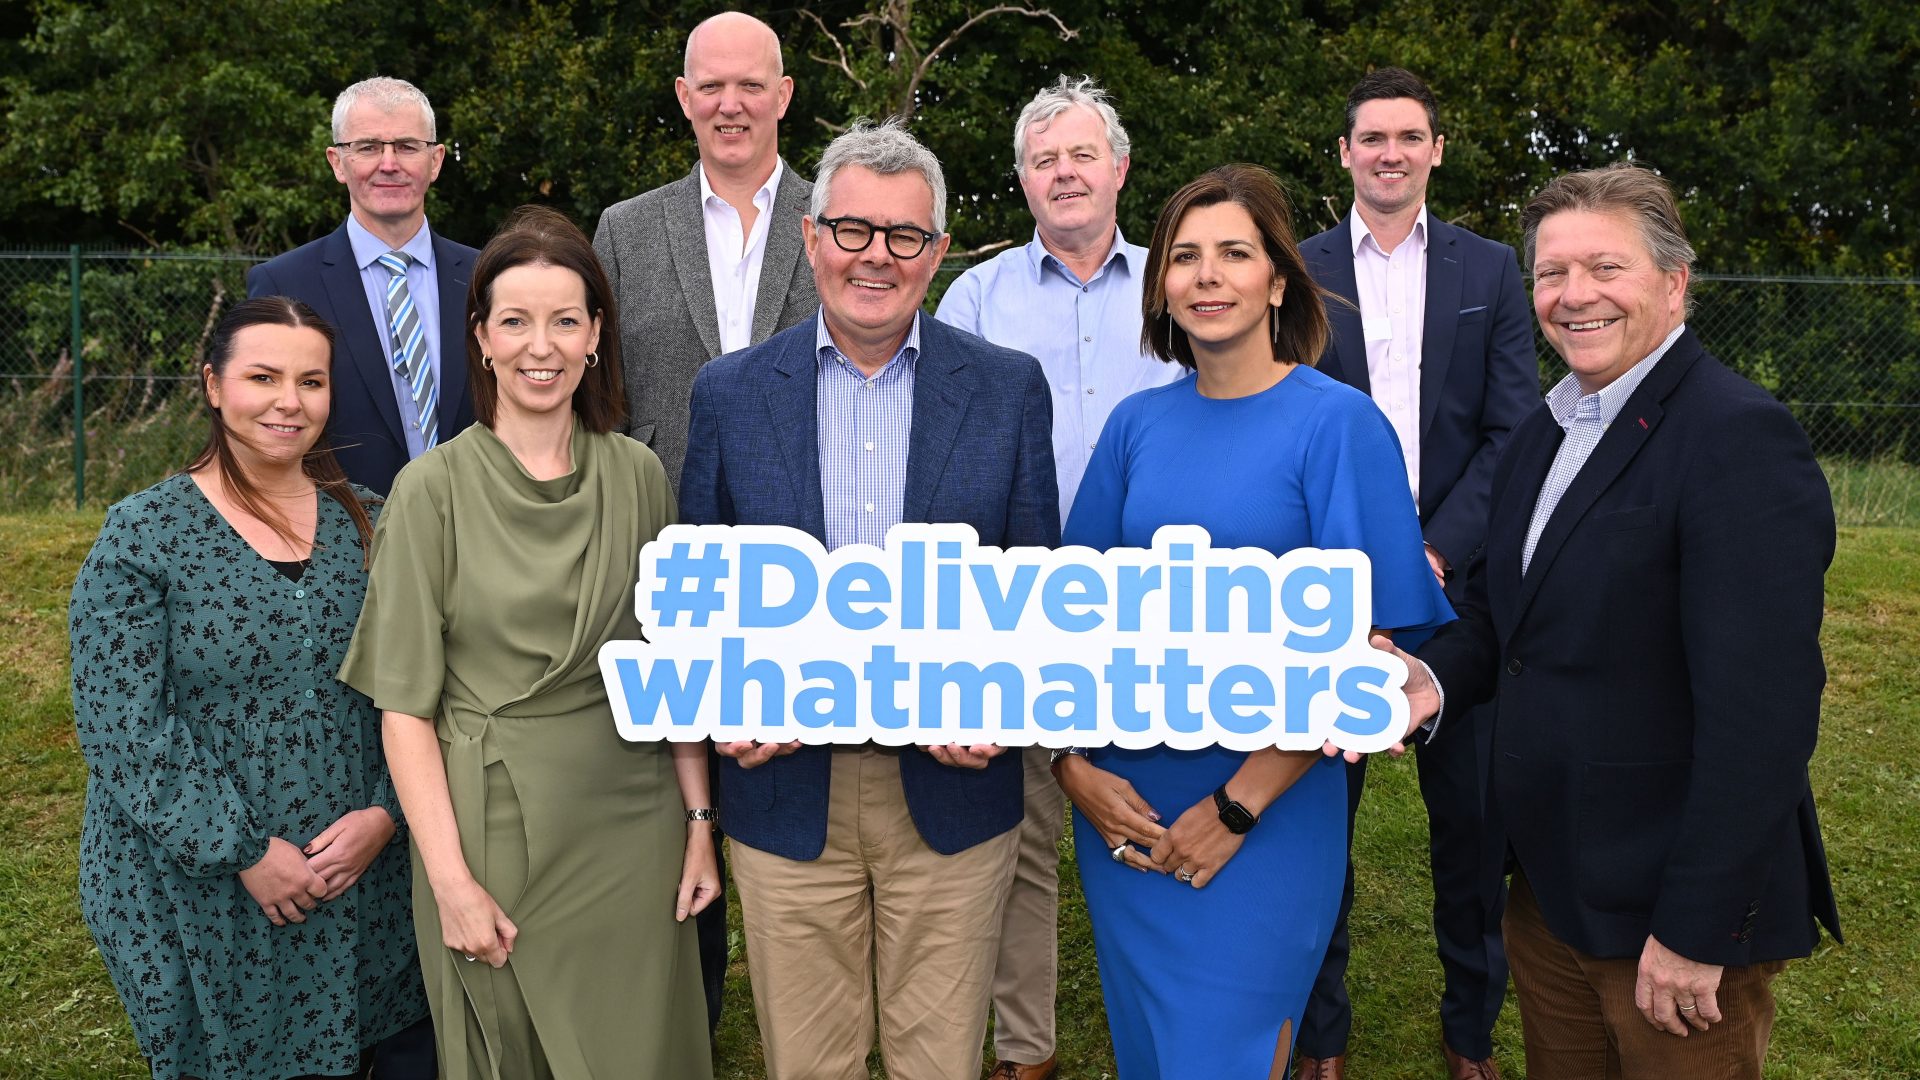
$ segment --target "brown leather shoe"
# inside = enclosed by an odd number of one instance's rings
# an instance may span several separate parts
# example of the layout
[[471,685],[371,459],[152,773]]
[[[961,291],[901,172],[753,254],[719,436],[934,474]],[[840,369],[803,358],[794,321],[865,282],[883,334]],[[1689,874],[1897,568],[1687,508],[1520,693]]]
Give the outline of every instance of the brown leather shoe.
[[1056,1055],[1050,1055],[1045,1061],[1037,1064],[1023,1064],[1005,1060],[998,1061],[989,1074],[988,1080],[1053,1080],[1057,1072]]
[[1303,1056],[1297,1057],[1293,1076],[1294,1080],[1345,1080],[1345,1054],[1327,1058],[1318,1058]]
[[1466,1058],[1457,1053],[1443,1041],[1442,1046],[1444,1060],[1447,1068],[1449,1080],[1502,1080],[1502,1076],[1492,1058],[1474,1060]]

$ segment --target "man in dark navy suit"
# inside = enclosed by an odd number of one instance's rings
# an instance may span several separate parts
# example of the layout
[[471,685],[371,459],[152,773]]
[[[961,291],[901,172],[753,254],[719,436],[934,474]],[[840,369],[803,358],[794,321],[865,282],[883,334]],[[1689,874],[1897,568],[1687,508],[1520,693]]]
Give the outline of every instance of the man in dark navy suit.
[[[895,122],[856,125],[827,147],[802,231],[822,308],[812,319],[701,367],[692,389],[690,437],[679,490],[682,519],[693,524],[787,525],[809,532],[831,550],[852,543],[879,545],[896,522],[959,522],[973,526],[983,546],[1057,546],[1060,531],[1049,388],[1038,361],[923,316],[919,308],[946,248],[944,183],[938,161]],[[877,1005],[881,1049],[890,1075],[930,1080],[977,1080],[1004,899],[1013,875],[1024,794],[1021,755],[992,746],[838,747],[735,743],[721,746],[721,808],[742,909],[757,1014],[769,1080],[865,1076]]]
[[1472,738],[1474,725],[1494,722],[1493,808],[1515,865],[1504,927],[1532,1076],[1759,1080],[1774,1015],[1771,982],[1789,959],[1810,955],[1823,925],[1838,939],[1837,914],[1808,776],[1825,676],[1818,635],[1836,532],[1828,488],[1804,432],[1780,402],[1709,355],[1686,323],[1692,252],[1669,184],[1647,169],[1625,164],[1557,177],[1522,211],[1536,317],[1571,372],[1515,430],[1494,476],[1487,543],[1469,570],[1459,618],[1420,649],[1407,688],[1414,723],[1439,715],[1431,742]]
[[[1372,395],[1398,434],[1431,566],[1453,599],[1459,596],[1456,574],[1484,543],[1491,474],[1510,431],[1539,401],[1537,366],[1525,294],[1512,249],[1431,217],[1424,203],[1428,179],[1445,151],[1433,95],[1421,79],[1397,67],[1368,73],[1348,96],[1341,160],[1353,177],[1354,209],[1338,226],[1301,244],[1313,279],[1354,306],[1329,305],[1333,339],[1318,369]],[[1497,1077],[1490,1036],[1504,997],[1507,973],[1499,928],[1504,895],[1499,848],[1484,828],[1488,742],[1454,738],[1417,749],[1420,787],[1428,811],[1436,939],[1446,983],[1440,1006],[1442,1049],[1450,1077]],[[1344,982],[1353,881],[1350,865],[1338,923],[1300,1028],[1298,1076],[1341,1078],[1352,1016]],[[1365,758],[1349,771],[1349,836],[1365,778]]]
[[441,170],[446,148],[436,141],[434,115],[427,98],[408,82],[375,77],[346,88],[334,103],[328,163],[349,194],[350,214],[339,230],[253,268],[247,277],[249,297],[286,294],[306,302],[335,328],[331,414],[326,433],[348,478],[385,495],[401,466],[473,423],[466,343],[467,290],[476,251],[431,232],[424,209],[427,190]]

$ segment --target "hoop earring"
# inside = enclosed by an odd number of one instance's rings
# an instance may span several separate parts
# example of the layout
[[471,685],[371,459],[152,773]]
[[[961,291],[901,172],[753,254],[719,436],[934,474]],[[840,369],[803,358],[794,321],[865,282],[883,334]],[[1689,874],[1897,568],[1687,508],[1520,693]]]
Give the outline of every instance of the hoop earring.
[[597,366],[598,360],[597,351],[592,351],[588,353],[585,362],[588,369]]
[[487,370],[493,370],[494,365],[492,356],[483,353],[481,360],[483,368]]

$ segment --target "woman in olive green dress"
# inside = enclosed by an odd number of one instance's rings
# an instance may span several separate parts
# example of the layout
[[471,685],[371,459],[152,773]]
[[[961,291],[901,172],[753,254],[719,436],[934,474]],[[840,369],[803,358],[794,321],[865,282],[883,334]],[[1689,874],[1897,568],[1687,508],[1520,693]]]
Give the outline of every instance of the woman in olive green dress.
[[471,383],[477,424],[408,465],[397,478],[375,537],[369,597],[341,676],[382,708],[388,758],[413,837],[415,918],[444,1077],[467,1078],[709,1077],[711,1065],[694,925],[689,919],[719,893],[712,828],[693,813],[709,809],[704,744],[634,744],[618,737],[596,659],[604,641],[639,637],[633,595],[641,546],[675,518],[674,501],[663,468],[649,448],[613,432],[625,414],[617,331],[607,281],[585,236],[556,211],[525,207],[505,224],[476,261],[469,302]]
[[369,1047],[426,1017],[426,1002],[413,957],[405,843],[394,841],[399,810],[381,753],[379,721],[370,701],[333,680],[365,594],[371,493],[350,487],[322,437],[330,406],[331,331],[309,307],[285,297],[239,303],[215,329],[202,375],[211,419],[208,443],[187,470],[114,505],[75,582],[70,612],[74,721],[89,771],[79,865],[81,909],[155,1077],[249,1080],[359,1075]]

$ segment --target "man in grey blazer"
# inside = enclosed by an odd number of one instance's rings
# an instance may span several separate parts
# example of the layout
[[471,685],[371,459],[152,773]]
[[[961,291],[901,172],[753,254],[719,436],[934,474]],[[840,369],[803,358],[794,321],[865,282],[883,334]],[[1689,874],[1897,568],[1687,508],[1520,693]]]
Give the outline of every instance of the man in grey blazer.
[[778,124],[791,99],[793,80],[784,75],[779,41],[768,25],[740,12],[721,12],[698,25],[688,39],[683,75],[675,80],[676,95],[693,128],[701,158],[688,176],[607,208],[593,239],[614,291],[619,310],[631,436],[653,448],[677,489],[686,449],[689,399],[695,374],[708,360],[758,342],[813,315],[819,303],[810,269],[804,259],[801,227],[813,186],[786,166],[778,154]]

